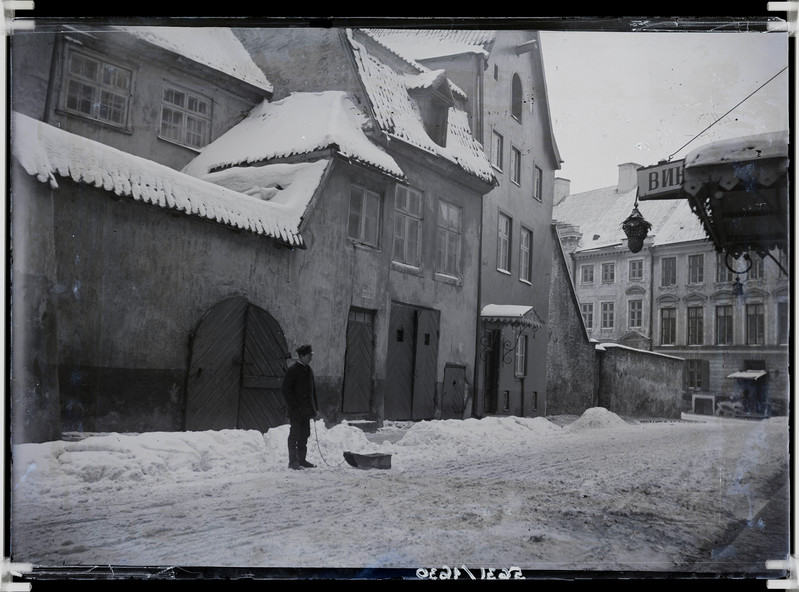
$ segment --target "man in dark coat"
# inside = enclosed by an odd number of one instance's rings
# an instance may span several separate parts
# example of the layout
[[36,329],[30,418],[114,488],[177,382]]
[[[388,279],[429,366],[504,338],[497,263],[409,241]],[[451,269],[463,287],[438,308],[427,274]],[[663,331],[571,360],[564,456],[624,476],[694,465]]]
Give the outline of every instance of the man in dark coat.
[[289,367],[283,379],[282,390],[286,405],[287,414],[290,424],[290,429],[288,439],[289,461],[288,467],[292,469],[312,468],[316,466],[306,460],[307,444],[311,429],[310,420],[316,416],[318,409],[315,390],[314,375],[310,365],[313,354],[312,347],[308,345],[304,345],[296,349],[299,361]]

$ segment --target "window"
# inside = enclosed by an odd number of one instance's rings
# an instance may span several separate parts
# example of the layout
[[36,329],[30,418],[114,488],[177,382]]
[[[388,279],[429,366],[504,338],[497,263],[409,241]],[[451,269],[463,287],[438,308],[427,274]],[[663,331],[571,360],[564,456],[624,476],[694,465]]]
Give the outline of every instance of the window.
[[731,282],[734,280],[735,274],[733,271],[728,268],[725,262],[725,254],[717,254],[716,269],[716,282],[722,283],[723,282]]
[[615,302],[602,302],[601,305],[601,329],[612,329],[614,326],[614,316]]
[[581,312],[585,327],[590,330],[593,326],[593,303],[581,303]]
[[160,137],[194,148],[200,148],[208,144],[211,125],[211,101],[197,94],[166,86],[163,90],[161,113]]
[[615,283],[615,263],[603,263],[601,266],[601,279],[602,283]]
[[704,255],[700,254],[701,255],[690,255],[688,258],[688,283],[693,284],[701,284],[704,280]]
[[748,271],[747,276],[749,280],[757,280],[764,279],[764,259],[758,255],[754,254],[751,257],[751,266]]
[[512,147],[511,150],[511,161],[510,165],[511,167],[510,173],[512,182],[518,185],[522,184],[521,183],[521,153],[519,149]]
[[101,59],[97,59],[72,50],[68,54],[65,78],[63,106],[66,111],[87,117],[94,120],[122,127],[127,125],[132,75],[131,71]]
[[380,194],[353,184],[351,188],[349,207],[348,237],[353,240],[374,247],[378,246],[380,203]]
[[533,196],[536,200],[541,201],[542,199],[542,182],[543,175],[542,170],[539,166],[534,166],[534,177],[533,192]]
[[517,347],[515,353],[515,375],[519,377],[527,375],[527,343],[528,335],[522,335],[518,337]]
[[703,307],[688,307],[687,312],[687,333],[688,345],[702,345],[704,328],[703,321]]
[[395,197],[393,252],[393,260],[418,267],[421,261],[423,197],[421,192],[402,185],[396,185]]
[[581,284],[594,284],[594,265],[581,265]]
[[629,314],[628,316],[629,328],[641,328],[643,324],[642,313],[643,315],[643,301],[639,299],[628,301]]
[[505,215],[499,213],[498,228],[497,263],[497,269],[510,272],[510,251],[511,239],[512,219]]
[[522,87],[521,80],[518,74],[514,74],[512,79],[511,90],[511,114],[517,121],[521,121],[522,117],[522,107],[523,103],[522,92]]
[[778,326],[777,332],[778,338],[778,344],[783,345],[787,345],[789,342],[789,325],[788,302],[778,302],[777,318]]
[[676,342],[676,308],[663,308],[661,311],[661,345],[674,345]]
[[666,257],[661,259],[662,282],[661,286],[670,286],[676,284],[676,257]]
[[733,343],[733,328],[732,305],[721,305],[716,307],[716,345],[729,345]]
[[437,227],[437,259],[436,268],[438,272],[455,277],[459,276],[461,241],[461,208],[439,200],[439,213]]
[[532,242],[533,232],[522,227],[520,238],[520,279],[527,282],[531,282],[532,270]]
[[492,136],[491,164],[501,171],[503,167],[503,149],[504,139],[502,135],[495,130],[494,129]]
[[643,259],[637,259],[635,260],[629,260],[629,279],[632,281],[639,281],[643,279]]
[[746,306],[746,343],[749,345],[760,345],[764,344],[764,304],[750,304]]
[[709,390],[709,362],[706,360],[692,360],[686,360],[686,380],[688,388],[698,390]]

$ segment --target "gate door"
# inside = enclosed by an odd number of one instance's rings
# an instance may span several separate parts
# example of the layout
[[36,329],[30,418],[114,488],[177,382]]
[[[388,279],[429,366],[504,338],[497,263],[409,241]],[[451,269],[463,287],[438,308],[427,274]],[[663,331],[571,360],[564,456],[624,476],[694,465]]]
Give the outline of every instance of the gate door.
[[373,316],[371,312],[355,309],[351,309],[348,317],[342,409],[343,413],[368,413],[370,408],[372,378],[374,357],[374,337]]
[[190,348],[190,361],[187,382],[187,395],[185,429],[192,431],[230,429],[255,429],[265,432],[270,428],[285,423],[281,386],[288,355],[285,337],[277,322],[265,311],[252,305],[243,297],[235,297],[216,304],[203,318],[193,336]]
[[438,333],[438,311],[419,309],[416,312],[416,337],[415,366],[413,396],[413,419],[433,419],[435,411],[436,379],[437,371]]
[[441,419],[463,419],[465,408],[465,367],[452,365],[448,364],[444,369]]

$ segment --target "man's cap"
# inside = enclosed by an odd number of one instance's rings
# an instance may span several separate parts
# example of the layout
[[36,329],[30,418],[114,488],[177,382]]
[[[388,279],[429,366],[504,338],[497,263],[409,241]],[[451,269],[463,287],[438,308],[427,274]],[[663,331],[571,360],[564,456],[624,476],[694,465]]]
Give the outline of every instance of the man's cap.
[[311,345],[303,345],[299,347],[298,347],[296,351],[299,356],[303,356],[314,353],[313,352],[312,347]]

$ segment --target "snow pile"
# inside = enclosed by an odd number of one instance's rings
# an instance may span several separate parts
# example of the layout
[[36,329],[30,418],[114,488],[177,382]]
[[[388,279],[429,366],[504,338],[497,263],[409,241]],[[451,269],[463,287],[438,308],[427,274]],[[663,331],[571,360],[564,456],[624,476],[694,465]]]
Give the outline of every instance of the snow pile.
[[596,407],[587,410],[575,421],[571,424],[565,427],[569,432],[580,431],[591,429],[596,429],[616,427],[627,425],[625,421],[617,415],[602,407]]

